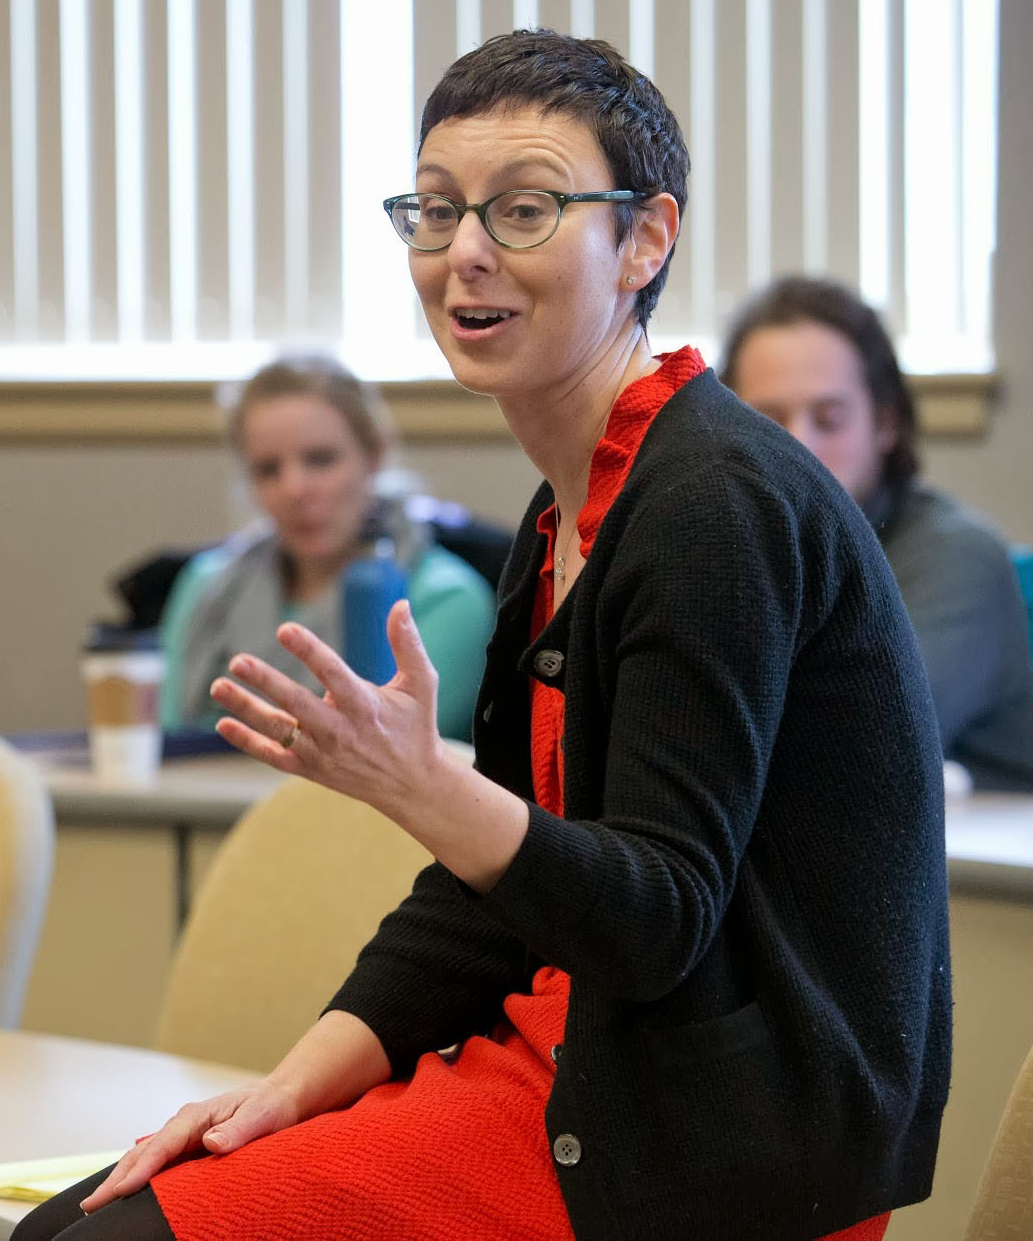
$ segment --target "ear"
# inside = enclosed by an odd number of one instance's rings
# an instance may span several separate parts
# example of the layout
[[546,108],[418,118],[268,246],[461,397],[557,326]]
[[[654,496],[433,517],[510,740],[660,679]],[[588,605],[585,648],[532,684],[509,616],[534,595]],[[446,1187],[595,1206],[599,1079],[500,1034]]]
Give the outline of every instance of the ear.
[[636,218],[631,234],[625,243],[620,274],[623,290],[635,293],[647,285],[661,268],[676,240],[680,225],[679,210],[675,199],[668,193],[659,193],[636,207]]

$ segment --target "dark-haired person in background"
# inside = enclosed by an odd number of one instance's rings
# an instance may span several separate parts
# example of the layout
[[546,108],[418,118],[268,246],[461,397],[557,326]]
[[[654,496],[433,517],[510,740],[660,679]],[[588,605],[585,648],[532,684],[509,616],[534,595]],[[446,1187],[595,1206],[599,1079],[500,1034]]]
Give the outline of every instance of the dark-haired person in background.
[[918,479],[916,414],[891,343],[876,313],[848,288],[827,280],[793,276],[781,278],[742,307],[727,336],[722,378],[744,400],[783,426],[820,459],[860,506],[876,530],[914,625],[932,686],[945,758],[964,765],[977,788],[1033,790],[1033,677],[1026,612],[1006,542],[986,518]]

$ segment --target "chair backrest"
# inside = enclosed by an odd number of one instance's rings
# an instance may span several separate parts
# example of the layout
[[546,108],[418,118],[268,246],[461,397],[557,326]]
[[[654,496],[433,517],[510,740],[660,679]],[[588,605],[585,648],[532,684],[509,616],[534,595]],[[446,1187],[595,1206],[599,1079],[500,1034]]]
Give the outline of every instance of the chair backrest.
[[195,899],[175,955],[159,1019],[155,1045],[163,1050],[261,1070],[271,1068],[314,1020],[354,965],[358,951],[375,931],[381,918],[409,892],[416,873],[432,859],[427,851],[394,824],[367,805],[299,779],[287,779],[241,818],[221,845]]
[[17,1027],[49,895],[54,851],[54,819],[51,801],[40,776],[33,765],[0,738],[0,1029]]
[[1033,1048],[1022,1067],[1008,1100],[981,1179],[964,1241],[1016,1241],[1033,1237]]

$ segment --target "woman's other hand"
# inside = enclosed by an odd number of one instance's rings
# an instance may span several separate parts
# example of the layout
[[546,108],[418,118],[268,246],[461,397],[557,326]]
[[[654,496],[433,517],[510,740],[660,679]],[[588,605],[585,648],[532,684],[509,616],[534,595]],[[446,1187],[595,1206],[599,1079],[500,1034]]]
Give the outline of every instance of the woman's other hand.
[[226,1154],[256,1139],[296,1123],[299,1117],[289,1092],[264,1079],[255,1085],[240,1088],[204,1101],[185,1105],[159,1130],[137,1144],[125,1154],[102,1184],[80,1204],[88,1215],[118,1197],[125,1197],[143,1188],[154,1175],[179,1156],[204,1149],[216,1154]]
[[205,1150],[223,1156],[250,1142],[320,1114],[347,1105],[390,1076],[390,1065],[379,1039],[365,1023],[350,1013],[333,1009],[324,1014],[291,1049],[275,1069],[255,1084],[239,1088],[205,1101],[185,1105],[163,1127],[127,1152],[100,1186],[80,1205],[90,1214],[118,1197],[125,1197],[142,1188],[157,1172],[182,1155]]

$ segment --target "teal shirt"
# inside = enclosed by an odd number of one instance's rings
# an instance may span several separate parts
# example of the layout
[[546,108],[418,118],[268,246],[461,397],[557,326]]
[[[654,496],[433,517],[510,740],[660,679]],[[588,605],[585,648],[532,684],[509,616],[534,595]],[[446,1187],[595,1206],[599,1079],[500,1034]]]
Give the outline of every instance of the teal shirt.
[[[473,709],[484,666],[486,644],[494,628],[496,600],[490,585],[462,559],[439,547],[431,546],[420,555],[410,571],[408,592],[414,618],[428,655],[439,674],[438,729],[444,737],[469,740]],[[185,666],[186,643],[199,605],[233,566],[236,552],[226,543],[194,555],[177,576],[159,623],[167,664],[160,702],[162,728],[211,727],[222,713],[213,705],[200,716],[188,709],[186,685],[197,675]],[[296,620],[305,624],[310,615],[334,612],[336,596],[333,590],[310,606],[283,600],[278,621]],[[212,642],[212,658],[203,675],[211,680],[225,671],[223,650]]]

